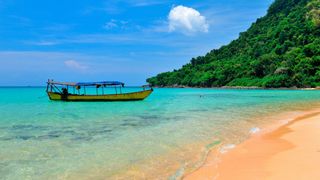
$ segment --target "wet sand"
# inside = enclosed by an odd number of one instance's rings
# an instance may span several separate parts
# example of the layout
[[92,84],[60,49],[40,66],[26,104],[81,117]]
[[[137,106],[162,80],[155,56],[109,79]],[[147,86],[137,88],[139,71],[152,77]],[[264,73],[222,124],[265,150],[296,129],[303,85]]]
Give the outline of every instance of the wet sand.
[[262,132],[253,136],[248,140],[242,143],[235,148],[226,153],[221,154],[217,151],[210,152],[204,165],[192,173],[185,175],[184,179],[190,180],[191,179],[201,180],[212,179],[235,179],[239,180],[243,179],[247,180],[254,179],[275,179],[279,180],[288,179],[320,179],[320,110],[316,110],[299,117],[280,127],[268,132]]

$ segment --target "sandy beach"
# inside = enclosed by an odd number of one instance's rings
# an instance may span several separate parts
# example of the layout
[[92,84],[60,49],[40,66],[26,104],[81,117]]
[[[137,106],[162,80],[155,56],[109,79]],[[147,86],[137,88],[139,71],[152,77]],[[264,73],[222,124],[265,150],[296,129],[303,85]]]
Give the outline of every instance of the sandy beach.
[[185,176],[184,179],[188,180],[193,179],[243,179],[247,180],[252,179],[277,179],[281,180],[286,179],[320,179],[320,171],[319,167],[320,161],[320,130],[320,111],[316,110],[297,117],[295,119],[280,127],[268,132],[262,132],[253,136],[248,140],[242,143],[235,148],[226,153],[222,154],[216,151],[210,152],[204,165],[192,173]]

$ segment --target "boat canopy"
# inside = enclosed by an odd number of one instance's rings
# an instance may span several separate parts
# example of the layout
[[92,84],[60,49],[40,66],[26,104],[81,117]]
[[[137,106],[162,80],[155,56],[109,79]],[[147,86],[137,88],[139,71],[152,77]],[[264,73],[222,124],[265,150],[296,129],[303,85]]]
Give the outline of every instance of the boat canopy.
[[100,82],[79,82],[74,85],[79,86],[88,86],[103,85],[107,85],[111,86],[118,85],[122,85],[123,87],[124,83],[117,81],[102,81]]
[[77,83],[73,82],[56,82],[52,80],[49,80],[48,83],[49,84],[63,85],[68,86],[115,86],[119,85],[124,86],[124,83],[123,82],[115,81],[109,81],[93,82],[75,82]]

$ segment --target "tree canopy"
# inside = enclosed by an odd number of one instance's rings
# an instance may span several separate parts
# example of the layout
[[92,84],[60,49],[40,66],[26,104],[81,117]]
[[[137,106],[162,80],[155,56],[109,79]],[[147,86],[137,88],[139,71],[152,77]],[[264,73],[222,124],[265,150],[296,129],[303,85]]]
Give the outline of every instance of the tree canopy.
[[269,7],[267,15],[259,19],[245,32],[240,33],[239,38],[233,41],[229,44],[218,49],[215,49],[203,56],[192,58],[190,62],[178,70],[162,73],[148,79],[147,82],[154,86],[173,86],[178,85],[196,87],[246,86],[271,87],[311,87],[320,86],[320,0],[277,0]]

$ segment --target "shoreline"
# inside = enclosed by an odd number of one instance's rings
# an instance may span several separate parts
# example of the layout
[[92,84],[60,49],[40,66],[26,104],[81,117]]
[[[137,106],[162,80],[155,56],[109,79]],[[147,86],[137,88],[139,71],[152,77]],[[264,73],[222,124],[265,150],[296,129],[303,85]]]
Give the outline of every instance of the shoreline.
[[166,89],[164,88],[173,89],[227,89],[244,90],[320,90],[320,87],[310,88],[306,88],[288,87],[273,88],[269,88],[250,86],[231,86],[213,87],[199,87],[181,86],[151,86],[154,88],[159,88]]
[[[317,137],[320,136],[320,131],[316,128],[320,128],[320,109],[313,109],[295,117],[295,118],[285,123],[280,123],[273,124],[268,128],[264,129],[260,132],[253,135],[247,140],[241,143],[234,148],[225,153],[222,153],[217,150],[210,151],[204,163],[194,171],[188,174],[185,174],[182,178],[187,180],[192,179],[234,179],[235,176],[238,179],[289,179],[313,178],[318,177],[320,180],[320,172],[318,172],[316,168],[318,163],[320,163],[320,142],[317,141]],[[294,166],[296,162],[303,162],[305,166],[302,168],[298,165]],[[296,178],[294,173],[287,173],[298,171],[300,175]],[[309,157],[311,158],[304,159],[304,157]],[[314,151],[311,153],[308,151]]]
[[[209,163],[216,163],[217,159],[216,157],[221,155],[221,151],[230,151],[232,148],[224,146],[232,145],[236,147],[247,141],[252,138],[252,137],[271,132],[279,127],[289,123],[293,121],[298,117],[303,116],[310,113],[313,109],[320,113],[320,108],[312,108],[310,111],[310,108],[300,108],[297,110],[286,110],[279,112],[268,114],[266,115],[273,123],[260,124],[259,126],[252,126],[251,125],[252,129],[247,129],[248,135],[245,139],[238,144],[233,144],[235,142],[230,142],[231,144],[227,144],[221,143],[215,144],[213,148],[206,149],[207,145],[203,146],[200,144],[192,144],[190,147],[189,143],[187,146],[192,149],[200,147],[203,151],[199,154],[196,155],[191,153],[188,157],[192,157],[194,161],[191,163],[186,164],[182,164],[176,163],[173,167],[163,166],[159,163],[157,168],[149,171],[143,171],[146,167],[145,165],[151,164],[154,162],[147,161],[143,161],[139,164],[143,164],[143,165],[131,166],[125,169],[122,169],[119,174],[116,174],[109,177],[111,179],[126,179],[130,178],[143,179],[160,179],[159,174],[164,175],[160,177],[168,177],[168,179],[180,179],[189,178],[189,175],[192,174],[200,169],[207,164],[209,159],[213,159]],[[152,161],[161,162],[176,156],[172,154],[168,154],[160,157],[152,158]],[[211,179],[202,177],[200,178],[193,178],[196,179]],[[91,174],[99,174],[97,173],[88,173]],[[102,173],[101,177],[104,177]],[[253,130],[254,132],[250,131]]]

